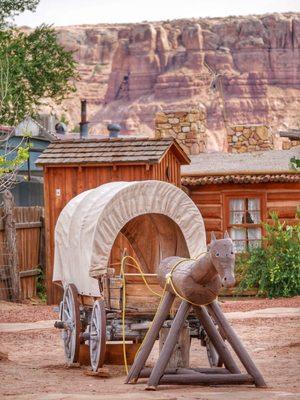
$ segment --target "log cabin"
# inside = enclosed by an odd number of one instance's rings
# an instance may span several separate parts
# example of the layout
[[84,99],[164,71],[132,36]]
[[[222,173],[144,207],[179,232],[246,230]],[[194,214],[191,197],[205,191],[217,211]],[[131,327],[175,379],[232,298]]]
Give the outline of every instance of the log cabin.
[[[180,187],[181,183],[180,167],[190,162],[189,158],[174,138],[159,139],[139,138],[94,139],[90,138],[58,141],[51,143],[38,159],[36,164],[43,167],[44,182],[45,222],[46,254],[46,276],[47,300],[49,304],[54,304],[60,301],[62,293],[61,288],[52,284],[52,277],[54,257],[54,230],[57,219],[64,206],[74,197],[82,192],[99,186],[108,182],[119,181],[153,180],[160,180],[168,182]],[[120,234],[115,243],[111,255],[111,264],[117,264],[121,257],[121,249],[127,248],[129,254],[135,256],[134,252],[129,243],[124,236]]]
[[297,208],[300,204],[300,173],[290,165],[293,157],[299,158],[300,148],[295,147],[289,150],[274,150],[262,152],[233,154],[227,153],[204,153],[191,157],[191,165],[182,166],[182,183],[188,190],[189,194],[198,207],[204,219],[208,241],[213,230],[216,234],[217,238],[221,238],[227,230],[235,244],[236,252],[242,252],[249,247],[259,245],[264,231],[263,222],[270,222],[270,212],[277,212],[280,218],[285,220],[289,224],[300,223],[296,216]]

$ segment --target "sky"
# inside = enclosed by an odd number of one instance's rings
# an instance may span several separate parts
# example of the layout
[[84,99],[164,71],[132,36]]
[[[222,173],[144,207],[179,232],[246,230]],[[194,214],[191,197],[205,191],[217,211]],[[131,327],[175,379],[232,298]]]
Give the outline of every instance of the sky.
[[216,17],[220,17],[232,15],[239,15],[260,14],[278,12],[300,12],[300,0],[41,0],[35,13],[26,11],[15,18],[16,25],[25,25],[34,27],[42,23],[53,24],[57,26],[61,26],[82,24],[117,23],[151,21],[185,18]]

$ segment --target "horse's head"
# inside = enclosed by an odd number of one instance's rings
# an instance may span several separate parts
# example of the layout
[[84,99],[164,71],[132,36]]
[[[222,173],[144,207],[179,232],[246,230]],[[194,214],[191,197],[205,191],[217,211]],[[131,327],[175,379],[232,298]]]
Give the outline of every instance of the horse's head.
[[220,275],[223,287],[228,288],[233,287],[235,284],[234,268],[235,264],[235,256],[232,239],[229,236],[227,232],[225,232],[224,238],[217,240],[214,233],[212,231],[211,238],[211,242],[209,246],[209,252],[211,260],[216,270]]

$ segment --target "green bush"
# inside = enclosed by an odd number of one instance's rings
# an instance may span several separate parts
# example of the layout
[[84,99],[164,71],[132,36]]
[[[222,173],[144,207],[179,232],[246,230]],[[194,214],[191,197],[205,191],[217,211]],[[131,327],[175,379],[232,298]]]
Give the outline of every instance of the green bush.
[[273,213],[271,214],[272,224],[264,224],[266,234],[263,240],[262,247],[250,249],[247,253],[241,254],[237,261],[237,273],[240,274],[241,280],[238,288],[238,292],[256,288],[259,296],[278,297],[288,297],[300,294],[300,224],[293,226],[288,225],[284,222],[280,222],[277,214]]

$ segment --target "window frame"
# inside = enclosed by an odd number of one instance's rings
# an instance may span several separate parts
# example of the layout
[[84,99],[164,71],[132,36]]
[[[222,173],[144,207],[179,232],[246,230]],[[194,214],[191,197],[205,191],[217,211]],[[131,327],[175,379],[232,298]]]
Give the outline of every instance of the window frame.
[[[266,193],[260,193],[256,191],[250,191],[246,190],[244,191],[231,191],[227,193],[223,193],[223,208],[224,228],[224,232],[227,230],[230,236],[230,231],[232,227],[236,226],[237,227],[243,227],[247,229],[252,228],[261,228],[261,235],[263,238],[265,231],[263,224],[266,220]],[[260,211],[261,223],[259,224],[254,223],[234,224],[230,223],[230,200],[241,199],[248,199],[246,198],[259,199],[260,203]],[[249,240],[246,238],[246,249],[248,249],[248,244]]]

